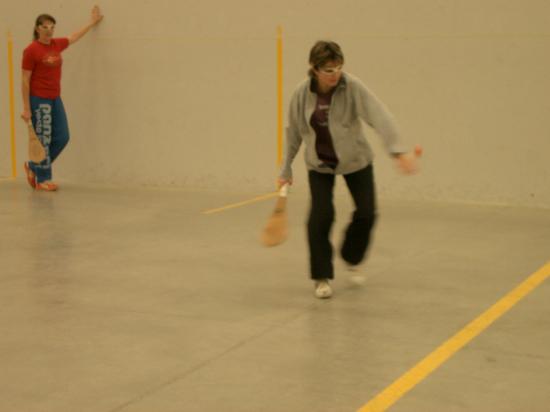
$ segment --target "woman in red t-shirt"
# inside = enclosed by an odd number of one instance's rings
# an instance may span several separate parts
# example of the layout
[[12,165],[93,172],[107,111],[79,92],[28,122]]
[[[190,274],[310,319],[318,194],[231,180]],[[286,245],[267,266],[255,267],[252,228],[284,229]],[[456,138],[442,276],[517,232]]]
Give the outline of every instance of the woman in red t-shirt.
[[52,175],[51,164],[57,158],[68,142],[69,134],[66,115],[60,95],[60,86],[62,59],[61,52],[77,41],[102,20],[103,16],[98,6],[94,6],[91,15],[91,22],[67,38],[53,38],[56,21],[52,16],[45,14],[40,15],[36,20],[33,34],[34,40],[23,52],[22,69],[22,92],[24,109],[21,116],[26,123],[31,121],[38,137],[45,148],[46,157],[41,163],[28,162],[24,164],[28,182],[34,189],[50,191],[57,190],[57,185],[51,181]]

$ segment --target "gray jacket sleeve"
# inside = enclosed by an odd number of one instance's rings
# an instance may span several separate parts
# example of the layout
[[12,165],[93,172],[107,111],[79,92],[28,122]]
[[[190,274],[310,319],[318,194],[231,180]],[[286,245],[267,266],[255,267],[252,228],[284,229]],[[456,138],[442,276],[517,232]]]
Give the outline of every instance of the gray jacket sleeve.
[[357,79],[354,83],[354,90],[356,97],[357,108],[359,117],[375,130],[382,139],[388,153],[392,154],[405,153],[407,150],[401,138],[395,121],[392,115],[382,102],[364,85]]
[[298,94],[296,90],[292,96],[289,107],[289,122],[286,131],[286,149],[280,174],[280,178],[287,179],[292,179],[292,163],[301,146],[302,141],[302,137],[299,131],[298,122],[300,107]]

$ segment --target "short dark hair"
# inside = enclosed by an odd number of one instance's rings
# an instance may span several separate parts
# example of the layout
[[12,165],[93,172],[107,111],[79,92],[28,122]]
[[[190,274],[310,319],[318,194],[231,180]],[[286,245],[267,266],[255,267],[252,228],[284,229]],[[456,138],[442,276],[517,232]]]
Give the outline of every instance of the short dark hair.
[[[333,61],[342,64],[344,63],[344,56],[342,51],[339,45],[332,41],[317,41],[311,49],[310,51],[309,62],[312,67],[317,70],[322,67],[329,62]],[[314,75],[312,70],[310,69],[309,73],[310,77]]]
[[40,14],[36,19],[34,28],[33,33],[33,39],[36,40],[39,38],[38,32],[37,32],[36,28],[40,25],[47,21],[51,22],[56,25],[56,21],[54,17],[48,14]]

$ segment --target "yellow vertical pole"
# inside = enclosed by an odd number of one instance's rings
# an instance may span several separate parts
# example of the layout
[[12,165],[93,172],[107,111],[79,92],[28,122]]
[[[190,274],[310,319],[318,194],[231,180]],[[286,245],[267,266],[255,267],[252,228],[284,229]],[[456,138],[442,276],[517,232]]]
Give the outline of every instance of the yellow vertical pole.
[[277,30],[277,113],[278,117],[277,122],[277,166],[280,167],[282,163],[283,153],[283,50],[282,27],[278,25]]
[[11,146],[12,175],[13,179],[17,177],[16,159],[16,150],[15,127],[15,115],[14,92],[13,60],[13,45],[12,36],[10,31],[8,31],[7,36],[8,63],[9,83],[9,91],[10,113],[10,124]]

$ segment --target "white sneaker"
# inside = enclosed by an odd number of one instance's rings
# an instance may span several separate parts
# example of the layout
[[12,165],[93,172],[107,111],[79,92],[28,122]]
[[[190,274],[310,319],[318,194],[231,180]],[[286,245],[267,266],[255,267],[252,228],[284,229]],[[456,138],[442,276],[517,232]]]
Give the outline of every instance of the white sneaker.
[[353,284],[357,286],[359,286],[363,285],[366,281],[361,269],[363,269],[358,265],[352,265],[346,262],[346,268],[347,270],[350,274],[349,281]]
[[364,285],[366,281],[366,279],[363,275],[359,274],[354,274],[349,277],[349,280],[353,285],[360,286]]
[[330,285],[329,280],[322,280],[318,281],[315,281],[315,296],[318,298],[323,299],[330,298],[332,295],[332,289]]

